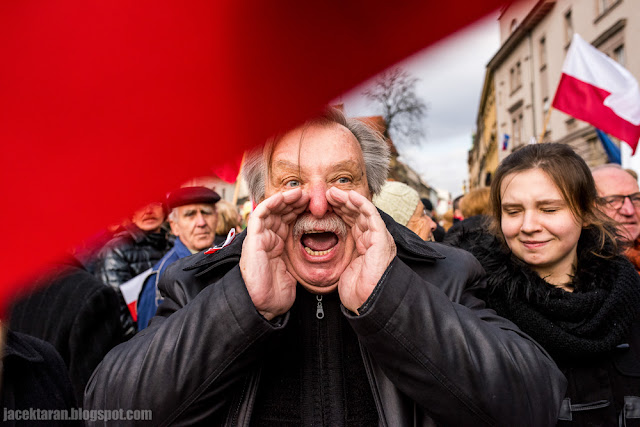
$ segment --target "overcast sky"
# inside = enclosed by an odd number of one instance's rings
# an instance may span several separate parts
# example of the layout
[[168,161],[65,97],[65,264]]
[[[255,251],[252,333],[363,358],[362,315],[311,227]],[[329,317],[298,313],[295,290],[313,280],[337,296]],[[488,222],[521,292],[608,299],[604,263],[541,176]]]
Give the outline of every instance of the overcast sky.
[[[499,31],[496,13],[424,50],[398,65],[420,80],[416,87],[418,95],[430,106],[424,123],[426,137],[420,146],[398,146],[402,161],[410,165],[432,187],[448,191],[455,197],[462,193],[463,180],[468,180],[467,152],[470,148],[483,84],[486,65],[499,48]],[[362,92],[372,83],[372,79],[334,101],[344,103],[347,116],[379,115],[381,111],[375,104],[363,97]]]

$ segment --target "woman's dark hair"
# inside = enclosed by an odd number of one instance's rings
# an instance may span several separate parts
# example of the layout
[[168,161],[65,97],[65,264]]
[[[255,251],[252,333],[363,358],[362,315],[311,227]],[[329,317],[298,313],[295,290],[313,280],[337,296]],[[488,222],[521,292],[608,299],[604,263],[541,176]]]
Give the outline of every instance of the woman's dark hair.
[[599,236],[599,243],[593,252],[597,256],[608,257],[615,255],[618,249],[616,238],[615,222],[598,209],[599,201],[595,184],[590,170],[585,161],[568,146],[564,144],[554,143],[531,144],[522,147],[504,159],[497,168],[491,187],[490,200],[491,212],[493,219],[493,231],[504,242],[504,237],[501,230],[502,213],[501,209],[502,197],[501,191],[502,183],[508,175],[534,169],[539,169],[546,173],[559,190],[574,216],[580,223],[584,224],[583,228],[594,229]]

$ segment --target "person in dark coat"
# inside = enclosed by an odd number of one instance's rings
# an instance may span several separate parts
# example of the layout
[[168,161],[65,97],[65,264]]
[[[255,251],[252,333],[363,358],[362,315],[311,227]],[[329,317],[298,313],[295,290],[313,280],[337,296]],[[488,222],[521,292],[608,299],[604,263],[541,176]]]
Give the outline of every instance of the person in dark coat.
[[124,225],[106,245],[100,251],[96,268],[98,278],[106,284],[118,289],[119,286],[150,268],[161,259],[171,246],[162,227],[166,217],[166,206],[162,203],[152,203],[135,212],[132,219],[132,223]]
[[[0,339],[0,353],[2,353],[2,381],[0,387],[0,402],[2,409],[2,426],[9,426],[82,426],[84,422],[77,420],[57,420],[48,418],[48,411],[64,411],[72,417],[72,410],[77,408],[72,385],[69,379],[66,367],[63,361],[52,345],[34,337],[8,330],[4,340]],[[30,419],[31,415],[38,417],[36,410],[45,412],[43,420]],[[15,411],[21,411],[18,416]],[[24,419],[25,412],[28,419]]]
[[436,242],[442,242],[446,233],[443,227],[439,224],[437,219],[433,211],[433,205],[431,201],[427,198],[421,198],[425,210],[425,214],[429,215],[433,221],[436,225],[435,229],[432,233],[433,237]]
[[78,402],[82,402],[84,389],[93,371],[110,349],[131,337],[136,332],[132,325],[122,325],[119,313],[120,302],[119,295],[113,288],[106,286],[85,270],[76,259],[69,257],[49,269],[39,284],[33,287],[33,291],[14,302],[10,310],[10,326],[13,331],[24,333],[47,341],[55,347],[67,366]]
[[546,425],[555,420],[566,382],[548,355],[514,325],[486,308],[476,294],[484,287],[483,270],[468,252],[423,240],[374,207],[370,198],[379,192],[387,176],[389,153],[381,135],[356,119],[346,119],[339,110],[331,110],[325,115],[289,132],[246,157],[244,171],[253,199],[259,202],[246,228],[230,245],[215,252],[203,252],[178,260],[166,269],[158,285],[165,298],[148,328],[109,352],[86,388],[85,408],[151,408],[157,424],[259,425],[264,426],[332,425]]
[[570,383],[562,406],[557,425],[640,426],[640,279],[633,266],[620,252],[616,238],[615,224],[598,209],[598,200],[593,178],[585,162],[568,146],[560,144],[528,145],[508,156],[498,167],[491,190],[494,235],[481,229],[466,230],[457,241],[457,246],[469,251],[480,261],[487,273],[487,304],[499,314],[511,320],[543,346],[552,356]]
[[490,219],[489,214],[490,212],[489,199],[490,188],[484,187],[472,190],[463,196],[459,203],[461,213],[464,218],[451,226],[447,231],[444,237],[443,242],[457,247],[457,241],[465,234],[469,232],[486,230]]

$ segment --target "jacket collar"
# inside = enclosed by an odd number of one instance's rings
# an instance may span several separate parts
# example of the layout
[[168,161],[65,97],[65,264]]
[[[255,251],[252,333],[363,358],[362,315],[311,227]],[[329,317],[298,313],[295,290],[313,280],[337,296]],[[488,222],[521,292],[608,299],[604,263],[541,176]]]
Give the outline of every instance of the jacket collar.
[[[399,224],[389,215],[378,209],[379,212],[388,230],[394,239],[398,252],[398,257],[405,260],[434,261],[437,259],[444,259],[445,257],[432,247],[430,243],[423,240],[418,236],[407,228]],[[195,255],[193,261],[185,266],[184,270],[190,270],[223,262],[229,259],[235,258],[239,259],[242,251],[242,246],[246,233],[246,229],[243,232],[237,235],[231,244],[212,254],[205,254],[201,252]]]
[[179,258],[183,258],[192,255],[192,253],[184,244],[179,237],[177,238],[176,238],[174,243],[173,248],[176,254]]

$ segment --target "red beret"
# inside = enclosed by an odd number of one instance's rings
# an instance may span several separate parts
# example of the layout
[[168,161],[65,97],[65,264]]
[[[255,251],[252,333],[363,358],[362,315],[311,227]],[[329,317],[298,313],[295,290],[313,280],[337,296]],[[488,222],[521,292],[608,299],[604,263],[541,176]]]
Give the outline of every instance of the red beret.
[[216,204],[220,199],[219,194],[208,188],[199,186],[197,187],[183,187],[171,192],[167,197],[167,204],[170,209],[185,205],[202,203],[207,204]]

